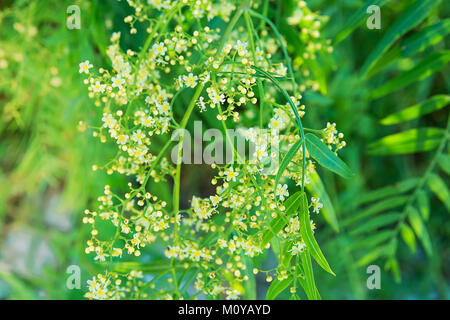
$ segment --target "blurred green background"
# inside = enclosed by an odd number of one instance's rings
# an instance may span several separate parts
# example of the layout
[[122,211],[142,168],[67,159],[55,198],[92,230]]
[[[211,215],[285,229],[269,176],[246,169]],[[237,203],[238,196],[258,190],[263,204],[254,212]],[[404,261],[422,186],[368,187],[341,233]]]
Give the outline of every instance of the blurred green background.
[[[340,154],[356,174],[352,179],[344,180],[324,170],[320,172],[339,222],[339,231],[318,218],[318,241],[337,276],[333,277],[316,268],[317,285],[323,299],[447,299],[449,295],[450,236],[448,178],[450,164],[445,156],[450,150],[445,141],[439,159],[435,159],[439,144],[450,132],[446,129],[449,110],[444,107],[410,121],[391,125],[381,125],[379,121],[392,113],[450,91],[448,56],[450,3],[445,1],[423,1],[424,8],[409,16],[411,28],[390,29],[421,1],[371,1],[381,6],[381,29],[368,30],[365,23],[369,15],[363,10],[370,2],[353,0],[323,1],[306,1],[311,9],[330,18],[321,32],[334,43],[334,53],[319,61],[314,76],[324,84],[321,91],[304,93],[308,113],[305,121],[309,127],[322,127],[328,120],[337,123],[339,131],[344,133],[347,146]],[[90,170],[93,163],[104,163],[115,151],[112,147],[99,143],[88,133],[77,130],[79,121],[98,122],[102,112],[88,97],[87,90],[78,73],[78,64],[87,59],[97,66],[109,66],[104,53],[112,31],[122,31],[124,45],[136,50],[143,41],[143,31],[132,38],[122,19],[131,11],[125,3],[114,1],[0,1],[0,299],[81,299],[85,291],[85,282],[99,269],[84,252],[88,231],[81,222],[82,213],[103,189],[105,184],[126,186],[124,178]],[[402,154],[389,146],[383,149],[371,144],[387,135],[423,127],[442,128],[443,133],[435,144],[416,136],[412,153]],[[388,214],[403,210],[421,181],[420,222],[409,221],[414,233],[418,222],[426,231],[428,236],[409,235],[407,231],[388,234],[389,229],[403,224],[397,221],[383,221]],[[287,42],[293,59],[301,53],[286,22],[293,10],[293,1],[269,1],[269,18],[276,23]],[[390,32],[399,36],[390,43],[391,60],[384,58],[369,77],[362,75],[365,62]],[[381,266],[381,290],[368,290],[366,267],[372,263]],[[81,30],[70,30],[66,27],[67,7],[74,4],[81,8]],[[81,266],[82,288],[70,290],[66,287],[68,265]],[[203,193],[202,183],[198,183],[198,170],[192,168],[183,177],[183,186],[189,186],[192,193]],[[440,23],[438,36],[423,31]],[[267,284],[259,278],[260,297],[264,297]],[[411,42],[417,46],[406,53],[401,50]],[[353,232],[376,218],[375,222],[358,232]],[[404,75],[403,82],[388,82]],[[387,90],[376,90],[388,83]],[[270,256],[262,258],[270,265]],[[385,238],[374,240],[384,232]]]

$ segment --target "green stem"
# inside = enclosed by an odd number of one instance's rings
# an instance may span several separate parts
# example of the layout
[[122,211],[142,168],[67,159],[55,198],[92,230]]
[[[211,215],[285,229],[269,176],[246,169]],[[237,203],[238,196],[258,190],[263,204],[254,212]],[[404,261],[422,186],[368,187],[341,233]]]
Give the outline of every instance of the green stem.
[[297,108],[292,101],[286,90],[282,88],[278,81],[274,78],[267,72],[253,65],[253,69],[265,75],[277,88],[284,96],[288,102],[291,108],[294,113],[301,136],[302,142],[302,187],[301,189],[304,193],[306,163],[305,152],[306,148],[305,143],[305,137],[303,127],[300,116],[299,116]]
[[294,74],[292,66],[289,55],[288,56],[287,50],[282,40],[282,37],[277,28],[270,19],[253,10],[250,9],[249,12],[250,14],[263,20],[270,25],[279,41],[284,56],[287,63],[288,68],[291,79],[292,89],[295,96],[296,93],[296,89],[297,91]]
[[139,65],[143,57],[143,56],[150,46],[154,37],[161,26],[165,29],[165,28],[171,19],[178,9],[182,6],[182,1],[181,4],[177,4],[161,17],[159,18],[157,23],[148,37],[145,43],[138,60],[139,61],[138,65]]
[[450,138],[450,113],[448,117],[446,131],[432,160],[425,172],[425,173],[420,180],[404,207],[403,215],[398,224],[396,229],[397,233],[400,229],[400,226],[406,218],[408,212],[408,208],[412,205],[417,196],[419,192],[424,186],[435,167],[438,161],[439,156],[441,155],[444,150],[445,146],[447,142]]
[[171,144],[172,140],[170,140],[166,142],[166,143],[158,154],[156,158],[152,163],[148,171],[144,181],[141,187],[141,188],[145,189],[145,187],[150,177],[151,173],[156,166],[159,162],[162,157],[169,146]]
[[233,17],[227,27],[223,35],[220,43],[218,49],[217,53],[220,54],[233,29],[243,12],[248,8],[250,0],[246,0],[241,3]]
[[[257,64],[256,54],[256,50],[254,41],[253,34],[255,31],[253,24],[249,15],[248,11],[245,11],[244,15],[245,17],[248,32],[249,36],[249,39],[254,66],[255,65]],[[257,83],[259,94],[260,109],[259,116],[259,124],[261,130],[263,127],[263,120],[264,100],[264,96],[265,96],[262,82],[260,78],[257,78]]]
[[[173,190],[173,194],[174,212],[175,216],[179,211],[179,204],[180,186],[181,166],[181,162],[183,151],[182,145],[183,145],[184,134],[184,130],[190,117],[190,116],[203,89],[204,84],[198,85],[196,90],[180,123],[179,129],[181,129],[179,143],[179,147],[178,151],[176,172]],[[175,228],[177,225],[175,223]]]

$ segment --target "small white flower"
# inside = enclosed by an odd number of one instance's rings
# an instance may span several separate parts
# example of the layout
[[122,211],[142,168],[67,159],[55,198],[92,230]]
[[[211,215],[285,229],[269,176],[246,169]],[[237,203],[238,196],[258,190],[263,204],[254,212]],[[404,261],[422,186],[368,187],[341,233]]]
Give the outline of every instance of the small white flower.
[[312,197],[311,199],[311,203],[313,208],[313,212],[317,214],[318,214],[320,210],[323,206],[323,204],[319,202],[320,200],[320,198],[318,198]]
[[170,104],[168,102],[164,101],[163,103],[159,103],[157,104],[157,108],[158,112],[162,114],[167,115],[169,114],[170,106]]
[[295,243],[289,251],[293,256],[297,255],[301,253],[305,250],[306,246],[304,242],[302,241],[300,242]]
[[227,294],[226,299],[229,300],[234,300],[238,299],[238,298],[240,294],[240,292],[235,289],[231,290],[227,290],[226,293]]
[[237,172],[233,171],[233,168],[229,167],[231,168],[227,168],[224,173],[226,177],[226,180],[229,181],[231,180],[236,181],[236,178],[238,174]]
[[283,200],[286,199],[284,198],[289,196],[289,193],[287,189],[287,184],[281,185],[282,184],[278,184],[276,190],[276,195],[278,195],[280,199],[281,200]]
[[157,57],[160,56],[164,56],[167,50],[163,42],[159,42],[161,43],[154,44],[152,48],[153,50],[153,51]]
[[207,110],[206,107],[206,103],[204,101],[204,97],[201,96],[198,100],[197,103],[200,108],[200,111],[203,112]]
[[127,135],[122,134],[117,136],[117,143],[121,145],[123,145],[127,143],[129,139],[129,136]]
[[256,160],[260,160],[267,157],[268,156],[267,149],[267,145],[265,144],[257,144],[255,150],[254,155],[252,155],[258,159]]
[[143,139],[146,137],[145,133],[142,132],[142,130],[137,130],[137,131],[133,133],[132,138],[132,140],[139,144],[142,144]]
[[257,135],[257,131],[253,128],[251,128],[246,131],[246,135],[245,136],[246,140],[248,140],[252,142],[255,142]]
[[122,32],[113,32],[111,37],[110,40],[112,42],[114,42],[120,39],[121,33]]
[[116,88],[121,89],[123,84],[125,83],[125,80],[119,76],[115,77],[112,77],[111,79],[112,83],[112,87],[118,87]]
[[241,56],[243,56],[247,54],[248,52],[246,48],[247,48],[248,44],[247,42],[242,42],[239,40],[237,40],[236,45],[233,47],[238,51],[238,55]]
[[210,196],[210,199],[213,206],[217,206],[221,200],[221,199],[222,198],[217,195],[213,195],[215,196]]
[[297,217],[293,218],[290,218],[289,222],[290,222],[289,228],[290,232],[298,232],[300,229],[300,225],[299,218]]
[[93,67],[92,63],[91,65],[89,61],[90,60],[86,60],[86,61],[79,64],[79,73],[82,73],[89,74],[89,69]]
[[269,124],[269,128],[273,130],[281,130],[283,126],[283,123],[280,117],[275,117],[273,118],[272,118]]
[[113,116],[112,114],[106,114],[106,112],[103,116],[102,121],[104,122],[103,127],[112,129],[117,125],[117,121]]
[[219,94],[214,87],[210,87],[208,91],[208,95],[210,98],[213,104],[216,104],[225,102],[225,98],[224,94]]
[[261,61],[264,60],[264,51],[262,50],[258,47],[256,47],[256,50],[255,54],[257,61]]
[[191,73],[188,74],[190,75],[184,76],[183,75],[183,79],[186,86],[189,87],[194,88],[197,84],[197,79],[199,78]]
[[94,93],[104,93],[104,92],[106,88],[106,84],[103,84],[99,82],[101,81],[97,81],[91,86]]

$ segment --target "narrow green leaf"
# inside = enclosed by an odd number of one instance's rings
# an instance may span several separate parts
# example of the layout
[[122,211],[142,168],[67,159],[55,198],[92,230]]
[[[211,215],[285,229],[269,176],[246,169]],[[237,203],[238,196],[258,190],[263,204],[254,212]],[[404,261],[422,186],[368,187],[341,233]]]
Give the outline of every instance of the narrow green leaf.
[[411,69],[403,73],[397,77],[386,82],[380,87],[374,90],[371,94],[371,99],[376,99],[403,88],[414,82],[424,79],[441,69],[450,61],[450,51],[446,50],[440,52],[434,53],[429,56],[423,60],[417,65]]
[[245,289],[244,294],[244,298],[247,300],[256,300],[257,297],[256,280],[255,276],[252,271],[253,269],[253,265],[250,257],[246,256],[243,256],[243,260],[245,261],[246,265],[245,275],[249,278],[243,284]]
[[358,214],[348,218],[343,221],[341,225],[347,226],[360,220],[365,219],[380,212],[398,207],[406,203],[410,196],[397,196],[395,197],[389,198],[375,203],[362,211]]
[[320,198],[321,203],[323,204],[323,208],[321,210],[322,213],[327,222],[331,225],[333,229],[337,232],[339,231],[339,227],[337,217],[334,208],[327,192],[321,180],[319,175],[315,172],[310,174],[310,183],[306,185],[307,188],[315,197]]
[[394,279],[396,283],[400,283],[401,281],[401,275],[399,266],[398,261],[394,258],[396,257],[392,257],[388,259],[385,265],[385,269],[387,270],[391,270],[394,276]]
[[281,281],[276,278],[273,280],[266,294],[266,300],[273,300],[290,285],[293,280],[293,278],[290,274],[286,279],[281,280]]
[[359,239],[351,242],[348,247],[349,250],[354,250],[362,248],[366,248],[365,249],[377,246],[382,243],[390,239],[396,235],[396,232],[393,230],[388,230],[384,231],[381,231],[369,236],[362,239]]
[[[287,92],[276,79],[272,77],[269,73],[255,66],[252,66],[253,69],[265,75],[277,88],[280,92],[285,98],[289,104],[296,120],[298,128],[300,132],[303,149],[303,153],[305,153],[306,146],[305,145],[305,136],[303,128],[302,121],[297,108],[293,102],[291,98]],[[303,156],[302,163],[302,191],[304,191],[304,177],[306,169],[306,158],[307,157]],[[266,18],[265,18],[259,14],[252,11],[252,13],[262,18],[267,19],[268,24],[273,24]],[[294,83],[293,84],[295,88],[295,79],[292,79]],[[282,41],[280,45],[284,48]],[[290,64],[288,57],[287,58],[288,64]],[[273,30],[276,30],[275,26]],[[286,56],[288,54],[285,52]],[[292,70],[291,71],[292,74]]]
[[428,151],[434,149],[440,142],[446,130],[439,128],[428,127],[426,128],[412,129],[384,137],[375,142],[371,143],[369,146],[369,153],[376,155],[401,154],[405,154]]
[[289,164],[292,159],[296,154],[300,147],[303,141],[299,140],[293,144],[284,157],[281,163],[276,176],[275,181],[275,188],[278,184],[279,180]]
[[427,193],[423,190],[422,189],[418,191],[417,196],[417,205],[422,217],[423,217],[424,220],[428,220],[430,212],[430,208],[429,199]]
[[377,229],[393,223],[399,220],[403,216],[399,213],[386,213],[371,219],[365,223],[358,227],[350,231],[349,235],[355,235],[371,231],[375,229]]
[[450,156],[445,154],[441,154],[438,158],[438,163],[440,167],[446,174],[450,175]]
[[11,273],[5,270],[0,269],[0,279],[6,282],[11,287],[11,292],[10,296],[12,299],[33,300],[38,298],[33,289],[33,288],[28,285],[22,280],[18,277]]
[[299,213],[300,223],[300,233],[307,247],[311,254],[321,267],[325,270],[333,275],[335,275],[331,269],[323,254],[318,245],[314,237],[311,226],[308,205],[306,195],[304,192],[301,195],[301,201]]
[[356,263],[358,267],[364,266],[374,261],[380,257],[387,254],[385,253],[390,249],[390,244],[387,244],[387,245],[380,247],[375,248],[367,253],[361,258]]
[[371,53],[365,62],[362,68],[361,72],[364,76],[391,46],[392,44],[404,34],[416,26],[428,16],[432,10],[434,10],[440,2],[439,0],[419,0],[414,3],[414,5],[399,18],[396,21],[379,42],[375,48]]
[[403,223],[401,224],[400,225],[400,232],[402,237],[405,242],[409,247],[413,253],[416,251],[416,243],[414,233],[409,226]]
[[433,173],[431,173],[428,178],[427,183],[430,189],[443,203],[449,212],[450,212],[450,193],[444,181],[437,175]]
[[391,63],[400,58],[409,56],[423,51],[427,48],[441,41],[450,31],[450,19],[446,19],[428,27],[414,34],[397,45],[383,56],[367,74],[368,79]]
[[335,37],[333,42],[335,46],[337,44],[346,38],[350,34],[360,25],[366,21],[367,21],[368,16],[367,12],[367,8],[372,5],[376,5],[380,7],[385,4],[388,0],[369,0],[364,3],[362,7],[349,18],[343,28]]
[[307,248],[301,255],[302,266],[304,271],[306,280],[305,283],[305,292],[310,300],[318,300],[321,298],[315,293],[318,293],[314,278],[314,274],[309,251]]
[[414,188],[417,184],[419,180],[418,178],[410,178],[399,182],[394,185],[389,186],[378,189],[362,195],[356,200],[358,205],[389,197],[390,196],[394,196],[408,191]]
[[418,212],[414,207],[411,206],[407,208],[408,219],[414,231],[417,236],[421,241],[424,248],[427,254],[430,256],[432,255],[432,251],[431,242],[428,233]]
[[389,125],[396,124],[418,118],[423,115],[431,113],[442,108],[446,106],[450,103],[450,95],[435,95],[435,96],[418,104],[404,109],[398,112],[392,114],[388,116],[381,120],[381,124],[385,125]]
[[315,159],[320,165],[340,175],[345,178],[349,178],[353,176],[353,174],[346,164],[335,154],[316,136],[313,134],[309,133],[305,135],[306,148],[311,157]]
[[450,19],[445,19],[437,23],[426,28],[419,33],[414,35],[410,38],[406,39],[402,44],[403,56],[408,56],[415,53],[423,51],[424,49],[441,41],[450,31]]
[[285,210],[284,212],[278,212],[277,217],[273,219],[270,223],[270,229],[264,232],[262,237],[261,248],[264,248],[279,231],[286,225],[286,221],[284,215],[289,216],[293,215],[298,209],[301,203],[301,198],[302,192],[298,191],[292,195],[284,202]]
[[280,262],[283,266],[288,267],[289,267],[291,261],[293,256],[292,255],[289,251],[292,247],[293,243],[293,241],[286,241],[286,242],[283,247],[281,254],[282,259],[281,260]]

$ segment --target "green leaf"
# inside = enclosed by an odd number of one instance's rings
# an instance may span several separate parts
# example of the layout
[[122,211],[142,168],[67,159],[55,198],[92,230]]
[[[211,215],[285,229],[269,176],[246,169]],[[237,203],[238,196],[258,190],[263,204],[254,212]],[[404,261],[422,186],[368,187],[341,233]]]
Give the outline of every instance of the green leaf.
[[413,253],[416,251],[416,243],[414,233],[409,226],[403,223],[401,223],[400,226],[400,232],[402,237],[405,242],[409,247]]
[[450,31],[450,19],[445,19],[437,23],[426,28],[419,33],[404,41],[402,45],[403,56],[407,56],[422,51],[426,48],[437,43],[443,39]]
[[32,287],[31,287],[18,277],[11,273],[5,270],[0,269],[0,279],[8,283],[12,291],[10,296],[12,299],[31,300],[37,299],[37,296]]
[[335,275],[331,269],[323,254],[318,245],[314,237],[311,226],[308,205],[306,195],[303,191],[301,197],[301,201],[299,213],[300,223],[300,233],[307,247],[311,254],[321,267],[325,270],[333,275]]
[[358,227],[350,231],[349,235],[355,235],[371,231],[378,228],[391,224],[399,220],[403,216],[399,213],[385,213],[370,220]]
[[247,256],[242,256],[242,257],[246,264],[246,267],[245,274],[248,278],[243,284],[245,289],[244,294],[244,298],[247,300],[256,300],[257,296],[256,284],[256,280],[255,276],[252,271],[253,269],[251,258]]
[[266,294],[266,300],[273,300],[283,291],[290,285],[293,280],[293,279],[292,275],[290,275],[285,279],[281,280],[281,281],[276,278],[273,280]]
[[412,129],[384,137],[375,142],[371,143],[369,146],[369,153],[376,155],[401,154],[405,154],[428,151],[434,149],[440,142],[446,130],[439,128],[428,127],[426,128]]
[[279,231],[286,225],[286,221],[284,215],[289,216],[293,215],[298,209],[301,203],[301,198],[302,192],[298,191],[292,195],[284,202],[285,210],[284,212],[279,211],[277,217],[273,219],[270,223],[270,229],[264,232],[262,237],[261,248],[264,248]]
[[388,259],[385,265],[385,269],[387,270],[391,270],[394,276],[394,279],[396,283],[400,283],[401,281],[401,275],[399,267],[398,262],[395,258],[396,257],[392,257]]
[[429,15],[432,10],[435,9],[440,2],[439,0],[418,0],[412,7],[399,18],[396,21],[379,42],[367,59],[364,64],[361,71],[362,75],[366,75],[367,73],[391,46],[392,44],[404,34],[416,26]]
[[431,113],[442,108],[446,106],[450,103],[450,96],[446,95],[435,95],[435,96],[416,105],[412,106],[390,115],[381,120],[381,124],[385,125],[389,125],[396,124],[418,118],[423,115]]
[[303,141],[299,140],[293,144],[284,157],[281,163],[276,176],[275,181],[275,189],[278,184],[279,180],[289,164],[292,159],[295,155],[299,149]]
[[358,214],[348,218],[343,221],[341,225],[347,226],[359,220],[368,218],[369,217],[380,212],[398,207],[406,203],[410,196],[397,196],[395,197],[389,198],[378,202],[370,206],[362,211]]
[[403,73],[397,77],[386,82],[380,87],[374,90],[371,94],[371,99],[376,99],[403,88],[414,82],[424,79],[431,75],[445,66],[450,60],[450,51],[446,50],[432,54],[423,60],[417,65],[411,69]]
[[380,59],[378,61],[374,67],[368,72],[367,77],[371,77],[385,67],[397,59],[415,54],[424,51],[428,47],[440,42],[450,31],[450,19],[446,19],[424,29],[403,41],[388,52]]
[[364,3],[362,7],[349,18],[343,28],[335,37],[333,44],[335,45],[345,39],[350,34],[360,25],[367,20],[368,15],[367,12],[367,8],[372,5],[377,5],[380,7],[388,1],[386,0],[369,0]]
[[441,154],[438,158],[438,163],[440,167],[446,174],[450,175],[450,157],[449,155]]
[[346,164],[334,153],[316,136],[313,134],[309,133],[305,135],[306,148],[311,157],[315,159],[320,165],[340,175],[345,178],[349,178],[353,176],[353,174]]
[[374,261],[382,256],[389,256],[393,249],[392,248],[392,241],[389,242],[389,243],[383,246],[379,247],[377,247],[367,253],[355,263],[359,267],[364,266]]
[[289,267],[291,261],[293,256],[292,255],[289,251],[292,247],[293,243],[293,241],[286,241],[281,252],[281,256],[282,258],[280,262],[280,264],[281,264],[286,267]]
[[432,255],[432,251],[431,242],[428,233],[418,212],[414,207],[411,206],[407,208],[407,212],[409,221],[414,231],[417,236],[421,241],[424,248],[427,254],[430,256]]
[[362,248],[369,248],[377,246],[387,240],[392,239],[392,237],[396,236],[396,232],[392,230],[385,230],[387,231],[382,231],[375,233],[375,234],[365,238],[354,241],[351,242],[348,247],[350,250],[354,250]]
[[394,185],[389,186],[378,189],[362,195],[356,200],[358,205],[366,203],[396,195],[406,192],[414,188],[417,184],[419,180],[418,178],[410,178],[399,182]]
[[430,208],[429,199],[427,194],[424,190],[420,189],[417,194],[417,205],[422,217],[423,217],[424,220],[428,220],[430,212]]
[[319,300],[320,296],[318,295],[318,291],[315,283],[313,269],[311,261],[310,254],[308,249],[306,249],[301,255],[302,266],[305,274],[305,292],[310,300]]
[[327,222],[331,225],[333,229],[337,232],[339,231],[339,227],[337,217],[331,201],[327,192],[321,180],[319,175],[315,172],[310,174],[310,183],[306,185],[307,188],[315,197],[320,198],[322,205],[323,203],[323,207],[321,210],[322,213]]
[[[303,153],[305,153],[306,146],[305,145],[305,136],[303,128],[302,121],[297,108],[293,102],[287,91],[283,88],[279,82],[267,72],[256,66],[252,66],[253,69],[263,74],[273,83],[286,99],[292,110],[297,123],[297,126],[300,132],[303,149]],[[302,158],[302,170],[303,168],[302,177],[302,191],[304,191],[304,177],[306,169],[306,158],[304,155]],[[251,11],[252,13],[261,18],[266,19],[268,23],[273,25],[271,21],[266,18],[258,13]],[[284,45],[281,40],[280,44],[284,49]],[[292,79],[293,85],[295,85],[295,79]],[[286,56],[288,55],[283,48],[283,50]],[[288,57],[287,58],[288,63],[290,67],[290,64]],[[277,30],[274,25],[274,31]],[[290,72],[293,76],[291,69]]]
[[428,178],[427,183],[430,189],[443,203],[449,212],[450,212],[450,193],[446,185],[442,179],[437,175],[433,173],[431,173]]

